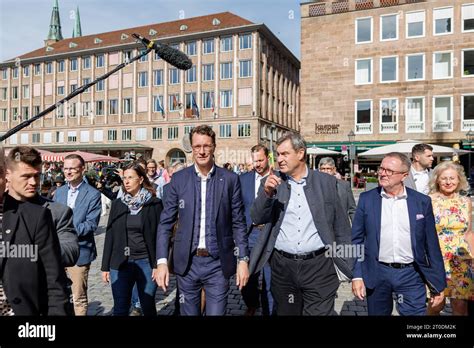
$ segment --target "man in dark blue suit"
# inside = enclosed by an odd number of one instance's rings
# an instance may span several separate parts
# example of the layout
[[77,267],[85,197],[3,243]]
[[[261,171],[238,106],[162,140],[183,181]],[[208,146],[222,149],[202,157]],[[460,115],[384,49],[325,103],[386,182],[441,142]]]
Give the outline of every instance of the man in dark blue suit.
[[446,286],[445,271],[436,230],[430,197],[404,186],[403,180],[407,177],[410,169],[410,161],[404,154],[393,152],[385,156],[378,171],[380,187],[361,194],[352,227],[352,240],[355,246],[362,246],[363,251],[354,265],[352,285],[353,294],[361,300],[367,295],[368,315],[391,315],[393,307],[393,293],[398,305],[398,310],[401,315],[426,315],[426,285],[431,293],[431,303],[435,306],[443,301],[443,291]]
[[180,294],[180,315],[200,315],[201,289],[204,288],[206,296],[206,315],[225,315],[229,286],[229,278],[236,273],[236,283],[240,289],[247,284],[249,274],[248,265],[249,259],[248,242],[240,184],[237,175],[215,165],[214,160],[215,144],[215,132],[207,125],[194,127],[190,134],[190,138],[195,164],[173,175],[164,199],[164,206],[157,234],[157,250],[158,266],[154,276],[159,286],[165,291],[169,283],[168,255],[169,251],[169,241],[173,226],[179,217],[179,221],[175,236],[173,250],[174,271],[176,275]]
[[[263,145],[256,145],[251,148],[251,153],[254,170],[243,174],[239,176],[244,204],[247,227],[249,234],[249,243],[250,251],[255,246],[262,231],[265,225],[259,225],[253,224],[250,214],[250,209],[258,193],[263,178],[267,177],[270,171],[269,162],[269,150]],[[247,308],[245,315],[250,316],[254,315],[261,302],[263,315],[271,315],[273,307],[273,299],[270,290],[271,271],[268,262],[262,270],[262,289],[260,295],[259,286],[260,271],[250,276],[248,284],[242,290],[242,296]]]
[[88,306],[87,290],[88,286],[88,278],[91,262],[96,259],[97,253],[94,235],[99,223],[101,212],[101,196],[100,192],[91,186],[84,180],[83,176],[85,165],[84,160],[80,155],[72,154],[65,157],[64,164],[64,169],[65,178],[68,184],[57,189],[54,198],[55,201],[68,206],[73,210],[73,223],[79,239],[79,258],[75,266],[66,268],[72,283],[72,290],[74,302],[75,315],[86,315]]

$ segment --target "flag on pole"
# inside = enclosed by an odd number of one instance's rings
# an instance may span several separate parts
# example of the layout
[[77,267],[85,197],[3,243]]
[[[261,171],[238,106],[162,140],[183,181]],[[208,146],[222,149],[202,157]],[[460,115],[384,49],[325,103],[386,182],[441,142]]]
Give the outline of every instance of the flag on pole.
[[191,102],[192,114],[197,116],[198,119],[200,117],[199,108],[197,104],[193,94],[191,94]]
[[210,92],[208,95],[208,98],[210,98],[210,104],[212,108],[212,112],[216,111],[215,110],[213,97],[213,93]]
[[164,109],[163,108],[161,104],[161,101],[159,97],[156,97],[157,100],[157,104],[156,104],[158,111],[160,111],[162,115],[163,118],[165,115]]
[[176,110],[178,107],[178,102],[175,95],[173,95],[173,110]]

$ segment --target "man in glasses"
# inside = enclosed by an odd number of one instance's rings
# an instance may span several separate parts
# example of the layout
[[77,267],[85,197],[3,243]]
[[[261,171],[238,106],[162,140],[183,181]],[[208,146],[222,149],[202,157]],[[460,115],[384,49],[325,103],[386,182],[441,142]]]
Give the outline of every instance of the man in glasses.
[[157,234],[157,269],[155,276],[159,287],[166,291],[169,284],[168,254],[169,240],[174,226],[179,217],[179,222],[175,235],[173,250],[174,269],[180,293],[180,314],[196,316],[201,314],[201,289],[204,288],[206,296],[206,315],[225,315],[229,289],[229,278],[236,273],[236,284],[240,289],[247,284],[249,276],[248,264],[249,260],[248,241],[240,183],[237,175],[215,165],[214,160],[215,144],[215,132],[207,125],[194,127],[189,135],[193,153],[194,165],[175,174],[167,187],[163,202],[164,206]]
[[426,315],[426,285],[430,291],[430,301],[434,307],[443,301],[443,291],[446,286],[444,266],[436,231],[431,201],[430,197],[408,188],[403,184],[410,170],[410,160],[402,153],[393,152],[385,155],[378,170],[379,180],[379,187],[361,194],[352,227],[352,239],[353,243],[364,247],[364,257],[357,258],[353,271],[352,290],[355,296],[362,301],[367,295],[368,315],[391,315],[393,307],[393,293],[394,293],[400,315]]
[[63,170],[67,184],[57,189],[54,198],[55,201],[68,206],[73,210],[73,221],[79,240],[79,258],[75,266],[67,268],[68,275],[71,279],[74,304],[74,310],[76,315],[86,315],[88,306],[87,290],[88,286],[88,276],[91,262],[97,257],[96,244],[95,245],[94,235],[99,223],[101,211],[101,196],[100,192],[88,184],[84,178],[85,163],[82,157],[76,154],[72,154],[65,157]]

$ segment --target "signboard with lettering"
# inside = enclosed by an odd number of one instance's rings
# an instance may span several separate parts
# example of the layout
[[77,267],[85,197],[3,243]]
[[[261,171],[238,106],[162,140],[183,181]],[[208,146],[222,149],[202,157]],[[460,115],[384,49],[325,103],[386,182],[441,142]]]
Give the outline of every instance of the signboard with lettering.
[[339,130],[340,124],[319,124],[315,123],[315,134],[338,134],[339,132]]

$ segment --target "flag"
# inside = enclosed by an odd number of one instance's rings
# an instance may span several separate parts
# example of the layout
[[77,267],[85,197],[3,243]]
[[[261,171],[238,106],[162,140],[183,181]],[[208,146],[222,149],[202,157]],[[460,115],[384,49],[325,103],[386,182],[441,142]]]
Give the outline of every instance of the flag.
[[198,119],[200,117],[199,108],[197,104],[193,94],[191,94],[191,102],[192,114],[197,116]]
[[165,116],[164,114],[164,110],[161,104],[161,101],[159,97],[155,97],[157,98],[157,106],[156,104],[158,111],[160,111],[163,117]]
[[173,95],[173,110],[176,110],[178,107],[178,103],[175,95]]
[[213,94],[211,93],[209,93],[208,96],[210,103],[210,104],[212,108],[212,112],[214,112],[215,108],[214,107]]

